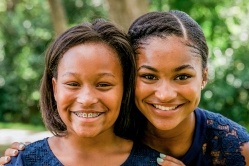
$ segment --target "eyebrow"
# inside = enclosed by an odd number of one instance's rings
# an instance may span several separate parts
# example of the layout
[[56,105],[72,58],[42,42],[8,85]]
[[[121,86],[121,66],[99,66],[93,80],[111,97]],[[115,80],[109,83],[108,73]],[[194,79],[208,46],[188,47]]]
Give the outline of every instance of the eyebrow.
[[150,66],[146,65],[144,65],[140,66],[137,70],[138,71],[144,68],[147,69],[151,70],[155,72],[159,71],[158,70]]
[[[178,72],[185,69],[193,69],[194,71],[194,67],[190,65],[186,64],[187,65],[183,65],[178,67],[173,70],[173,72]],[[143,65],[141,66],[136,70],[138,71],[144,68],[155,72],[159,72],[158,71],[157,69],[147,65]]]
[[[75,76],[79,76],[80,74],[73,72],[67,72],[62,75],[63,77],[66,76],[71,75]],[[99,76],[97,77],[110,76],[116,78],[114,77],[116,76],[110,73],[101,73],[97,74]]]
[[193,69],[194,71],[194,67],[190,65],[186,64],[187,65],[183,65],[176,68],[173,70],[176,72],[180,71],[184,69]]

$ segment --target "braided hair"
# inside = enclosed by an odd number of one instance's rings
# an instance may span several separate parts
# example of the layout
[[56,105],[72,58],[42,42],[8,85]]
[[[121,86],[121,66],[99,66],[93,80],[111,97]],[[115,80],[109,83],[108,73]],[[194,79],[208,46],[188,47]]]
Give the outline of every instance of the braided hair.
[[167,12],[151,12],[141,16],[133,22],[129,29],[128,34],[130,38],[133,48],[135,52],[148,38],[153,37],[161,37],[161,38],[174,35],[178,37],[181,37],[185,39],[187,45],[196,49],[198,54],[201,55],[202,61],[202,66],[204,69],[207,65],[208,52],[208,48],[204,34],[199,24],[194,20],[187,14],[181,11],[171,10]]
[[[207,66],[208,48],[204,34],[199,24],[188,15],[184,12],[175,10],[172,10],[167,12],[151,12],[143,15],[138,18],[133,22],[128,31],[129,38],[134,51],[136,56],[138,55],[137,50],[145,45],[148,40],[155,37],[164,38],[171,36],[176,36],[184,39],[184,43],[188,46],[192,47],[195,52],[201,57],[202,61],[202,69],[204,70]],[[139,111],[137,107],[134,107],[132,113],[135,120],[134,128],[136,128],[136,135],[135,140],[138,141],[144,138],[145,134],[144,126],[147,124],[147,120],[143,114]]]

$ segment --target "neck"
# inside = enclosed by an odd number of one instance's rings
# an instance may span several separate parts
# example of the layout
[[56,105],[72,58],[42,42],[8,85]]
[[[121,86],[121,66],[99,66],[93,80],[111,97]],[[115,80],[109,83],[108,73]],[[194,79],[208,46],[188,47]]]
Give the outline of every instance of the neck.
[[147,126],[147,130],[145,132],[145,139],[143,140],[145,144],[146,144],[152,148],[160,152],[171,156],[177,158],[184,156],[190,147],[192,143],[194,133],[195,125],[195,117],[194,113],[191,113],[191,115],[173,129],[165,131],[166,130],[159,130],[149,123]]
[[[106,132],[93,137],[84,137],[77,135],[74,133],[70,133],[66,136],[60,137],[54,137],[50,138],[49,142],[51,142],[52,147],[54,144],[57,150],[59,146],[60,147],[61,147],[60,151],[63,151],[63,149],[67,151],[70,149],[74,150],[72,151],[79,149],[79,152],[84,153],[90,153],[95,151],[104,150],[105,148],[115,144],[119,142],[119,141],[123,139],[117,136],[111,131],[110,132]],[[53,145],[52,143],[53,141]]]
[[[53,137],[49,138],[49,145],[52,151],[57,158],[65,165],[77,165],[80,163],[84,163],[87,165],[102,165],[103,163],[107,163],[103,165],[120,165],[127,158],[132,147],[132,141],[124,139],[115,135],[113,132],[106,132],[97,136],[89,138],[77,136],[76,133],[62,137]],[[114,160],[110,160],[111,157]]]

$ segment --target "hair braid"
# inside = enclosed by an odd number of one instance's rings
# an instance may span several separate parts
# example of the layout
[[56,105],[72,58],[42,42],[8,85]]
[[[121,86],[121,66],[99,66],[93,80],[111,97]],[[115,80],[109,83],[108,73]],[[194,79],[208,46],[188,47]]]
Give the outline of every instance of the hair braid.
[[151,12],[144,15],[140,17],[136,20],[133,23],[130,27],[128,32],[132,45],[135,50],[146,40],[150,37],[165,37],[175,35],[186,39],[188,45],[197,49],[202,58],[202,67],[206,67],[207,63],[208,51],[208,47],[206,43],[206,40],[201,28],[196,21],[193,20],[190,16],[183,12],[175,10],[172,10],[168,12]]

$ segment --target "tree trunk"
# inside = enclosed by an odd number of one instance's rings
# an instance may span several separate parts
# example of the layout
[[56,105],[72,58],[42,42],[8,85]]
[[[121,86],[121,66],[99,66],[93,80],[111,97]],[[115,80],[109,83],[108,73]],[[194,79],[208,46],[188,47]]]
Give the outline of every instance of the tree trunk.
[[66,16],[61,0],[48,0],[51,12],[52,21],[56,37],[57,36],[59,35],[67,29],[67,21]]
[[149,9],[149,4],[148,0],[107,0],[109,15],[110,19],[118,26],[126,31],[127,31],[130,25],[135,19],[143,14],[145,14]]

